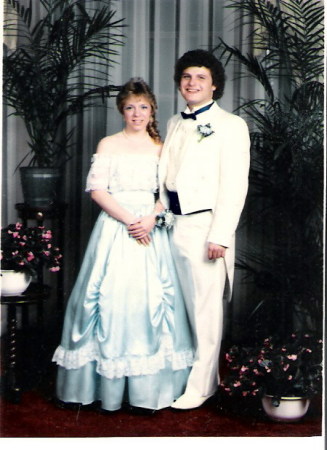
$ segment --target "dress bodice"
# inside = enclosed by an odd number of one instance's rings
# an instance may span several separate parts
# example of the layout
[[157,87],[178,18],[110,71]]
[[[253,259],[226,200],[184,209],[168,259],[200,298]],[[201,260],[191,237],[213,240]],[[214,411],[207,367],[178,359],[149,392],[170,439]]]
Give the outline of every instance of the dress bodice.
[[143,154],[123,153],[113,153],[109,155],[94,154],[92,158],[91,165],[87,178],[86,187],[86,191],[107,189],[112,194],[125,191],[139,191],[156,192],[158,189],[158,178],[157,171],[159,158],[155,153],[151,154],[147,153]]

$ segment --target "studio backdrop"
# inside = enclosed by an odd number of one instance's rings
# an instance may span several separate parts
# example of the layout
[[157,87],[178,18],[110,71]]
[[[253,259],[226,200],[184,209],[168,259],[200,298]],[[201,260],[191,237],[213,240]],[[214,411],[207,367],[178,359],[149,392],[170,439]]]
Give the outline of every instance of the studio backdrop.
[[[124,19],[124,45],[117,47],[116,64],[108,68],[108,79],[112,85],[120,86],[130,78],[136,76],[142,77],[151,87],[157,98],[159,128],[163,139],[165,138],[167,121],[173,114],[184,109],[185,105],[173,81],[174,65],[177,59],[188,50],[199,48],[209,50],[215,48],[220,38],[241,48],[245,32],[240,21],[236,22],[235,12],[225,8],[227,1],[220,0],[108,0],[118,19]],[[111,98],[73,119],[75,129],[73,139],[73,157],[65,166],[65,185],[63,201],[67,203],[65,226],[66,245],[64,251],[65,299],[66,301],[78,272],[88,239],[99,210],[84,191],[86,178],[92,156],[100,139],[122,129],[123,121],[115,106],[115,98]],[[19,176],[16,166],[27,152],[26,144],[27,136],[22,121],[13,116],[6,117],[9,111],[5,109],[3,129],[2,224],[15,223],[17,219],[15,204],[22,201],[22,195]],[[243,96],[251,97],[251,86],[248,81],[239,82],[236,78],[238,68],[230,64],[227,68],[227,78],[225,94],[218,104],[229,111],[233,111],[238,107]],[[42,15],[42,7],[32,3],[36,19]],[[85,6],[89,8],[97,8],[98,1],[85,0]],[[245,235],[243,230],[239,238],[240,246]],[[21,0],[22,4],[28,6],[29,0]]]

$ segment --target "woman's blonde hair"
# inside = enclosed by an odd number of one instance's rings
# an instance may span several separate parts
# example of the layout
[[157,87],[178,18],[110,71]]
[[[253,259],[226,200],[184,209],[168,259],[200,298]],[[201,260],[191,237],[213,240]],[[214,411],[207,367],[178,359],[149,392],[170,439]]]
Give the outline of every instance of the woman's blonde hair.
[[128,98],[132,95],[136,96],[145,97],[150,104],[152,111],[151,118],[147,126],[147,130],[152,139],[157,143],[161,142],[160,134],[158,128],[158,123],[156,119],[157,104],[156,99],[153,93],[150,88],[147,84],[143,79],[138,77],[134,77],[122,86],[117,96],[116,100],[116,104],[118,109],[121,114],[123,113],[124,106]]

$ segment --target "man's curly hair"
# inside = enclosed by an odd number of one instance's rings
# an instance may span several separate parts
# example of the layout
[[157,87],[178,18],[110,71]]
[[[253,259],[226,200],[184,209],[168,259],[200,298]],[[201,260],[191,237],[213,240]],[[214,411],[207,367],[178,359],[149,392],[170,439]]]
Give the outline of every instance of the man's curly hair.
[[175,68],[174,80],[179,87],[181,78],[184,71],[189,67],[205,67],[210,70],[213,81],[213,85],[217,88],[213,93],[213,99],[216,100],[222,97],[223,95],[225,83],[225,72],[224,68],[222,64],[213,54],[208,51],[200,49],[197,49],[186,52],[176,63]]

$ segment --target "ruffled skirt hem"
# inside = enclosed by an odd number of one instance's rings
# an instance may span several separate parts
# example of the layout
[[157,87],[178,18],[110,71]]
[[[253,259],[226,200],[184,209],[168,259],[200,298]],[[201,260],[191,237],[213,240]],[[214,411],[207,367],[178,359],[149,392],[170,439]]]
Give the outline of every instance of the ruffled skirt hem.
[[89,343],[79,349],[73,350],[67,350],[62,345],[58,346],[54,354],[52,361],[57,363],[60,366],[68,370],[78,369],[93,361],[96,362],[96,372],[100,375],[110,379],[125,377],[145,375],[153,375],[168,366],[174,371],[182,370],[193,365],[193,351],[189,349],[177,352],[172,349],[172,340],[168,335],[164,340],[163,344],[157,353],[147,356],[128,356],[113,358],[105,358],[101,356],[98,346],[96,342]]

